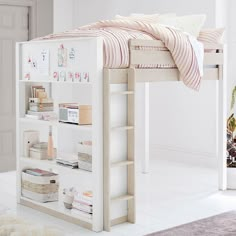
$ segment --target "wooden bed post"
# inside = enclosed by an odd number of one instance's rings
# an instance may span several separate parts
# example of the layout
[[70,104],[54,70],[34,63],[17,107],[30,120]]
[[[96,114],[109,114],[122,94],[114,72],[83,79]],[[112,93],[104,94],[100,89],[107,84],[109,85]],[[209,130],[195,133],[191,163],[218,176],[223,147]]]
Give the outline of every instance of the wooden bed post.
[[[219,78],[217,90],[218,114],[217,143],[218,168],[218,172],[219,190],[226,190],[227,186],[227,175],[226,156],[226,152],[227,148],[226,145],[227,141],[226,134],[227,136],[226,123],[227,118],[226,103],[226,79],[227,79],[226,75],[226,71],[223,65],[219,65]],[[224,63],[225,65],[226,53],[226,47],[224,47],[224,59]],[[223,52],[223,50],[218,50],[218,54]]]
[[142,172],[145,174],[149,172],[149,136],[149,100],[149,82],[145,82],[147,83],[144,83],[144,119],[144,154],[144,158],[142,158]]

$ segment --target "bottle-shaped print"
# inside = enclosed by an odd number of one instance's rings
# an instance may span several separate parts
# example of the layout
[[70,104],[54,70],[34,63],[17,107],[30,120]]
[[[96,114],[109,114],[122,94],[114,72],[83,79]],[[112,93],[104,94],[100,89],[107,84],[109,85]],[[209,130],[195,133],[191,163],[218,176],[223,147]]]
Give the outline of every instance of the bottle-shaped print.
[[49,130],[48,143],[48,147],[47,151],[48,159],[54,159],[54,150],[53,143],[52,130],[52,126],[49,126]]

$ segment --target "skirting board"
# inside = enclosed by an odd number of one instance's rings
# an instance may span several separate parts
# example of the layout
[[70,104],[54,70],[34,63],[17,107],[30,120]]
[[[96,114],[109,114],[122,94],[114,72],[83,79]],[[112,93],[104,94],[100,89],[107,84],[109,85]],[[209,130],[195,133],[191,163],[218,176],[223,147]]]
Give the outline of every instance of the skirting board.
[[20,199],[20,204],[42,212],[61,219],[80,226],[86,228],[90,230],[92,230],[92,224],[88,223],[78,219],[72,218],[74,217],[67,216],[59,212],[53,210],[46,207],[40,206],[29,201],[22,199]]
[[158,158],[163,159],[177,161],[179,161],[191,164],[201,166],[213,168],[217,168],[217,161],[216,154],[212,153],[202,152],[194,150],[179,147],[163,145],[159,144],[151,144],[150,147],[150,155],[153,156],[158,156]]
[[111,226],[112,226],[123,223],[128,222],[128,216],[124,216],[111,220]]

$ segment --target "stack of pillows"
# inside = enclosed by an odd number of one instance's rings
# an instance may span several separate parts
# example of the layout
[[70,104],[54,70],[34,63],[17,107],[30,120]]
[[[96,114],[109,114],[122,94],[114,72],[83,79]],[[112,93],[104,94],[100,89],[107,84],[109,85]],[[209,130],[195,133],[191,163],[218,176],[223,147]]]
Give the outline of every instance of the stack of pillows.
[[180,30],[195,37],[200,41],[208,43],[221,43],[221,41],[224,30],[223,28],[211,29],[202,29],[206,19],[206,15],[194,15],[176,16],[176,14],[171,13],[169,14],[154,14],[150,15],[140,14],[132,14],[129,16],[124,16],[116,15],[115,19],[118,20],[127,20],[140,21],[144,23],[155,24],[159,24]]

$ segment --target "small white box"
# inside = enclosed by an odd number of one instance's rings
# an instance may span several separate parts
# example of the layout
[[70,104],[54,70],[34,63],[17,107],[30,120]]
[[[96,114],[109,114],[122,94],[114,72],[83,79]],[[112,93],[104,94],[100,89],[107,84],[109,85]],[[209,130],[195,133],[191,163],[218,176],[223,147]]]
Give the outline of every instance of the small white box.
[[24,130],[23,137],[23,153],[24,157],[29,157],[30,155],[30,149],[34,144],[39,143],[39,131],[31,130],[26,130],[25,132]]
[[92,145],[82,144],[84,143],[80,142],[77,144],[77,152],[80,153],[89,154],[87,155],[92,155]]

